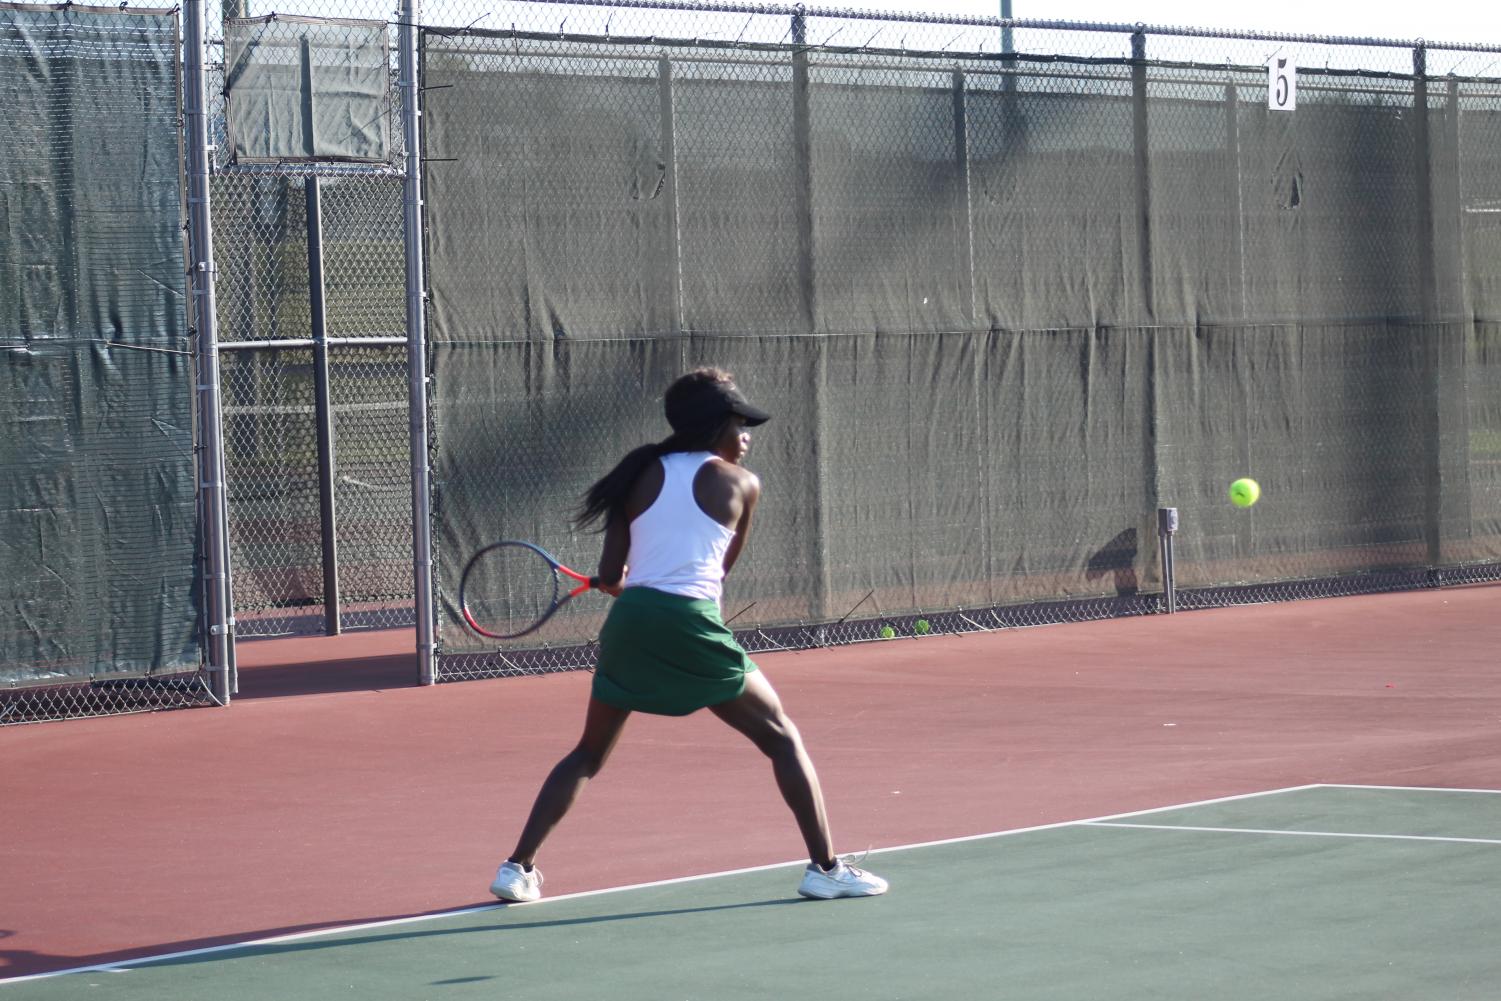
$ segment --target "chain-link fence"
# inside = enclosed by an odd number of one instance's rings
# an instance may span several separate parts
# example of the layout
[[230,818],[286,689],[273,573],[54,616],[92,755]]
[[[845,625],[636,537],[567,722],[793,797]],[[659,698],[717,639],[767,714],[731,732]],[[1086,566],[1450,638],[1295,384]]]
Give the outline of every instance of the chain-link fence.
[[[1490,209],[1501,182],[1486,138],[1501,119],[1497,48],[1033,23],[690,4],[435,4],[426,7],[423,60],[435,501],[444,678],[588,666],[603,607],[577,601],[547,627],[552,646],[494,650],[463,631],[451,601],[463,555],[495,537],[532,538],[573,565],[592,566],[598,541],[568,528],[578,495],[627,448],[661,436],[660,392],[675,373],[700,362],[727,366],[778,419],[759,432],[752,461],[769,486],[755,539],[727,594],[725,612],[753,650],[1161,610],[1164,600],[1154,512],[1179,507],[1178,607],[1377,590],[1498,577],[1495,320],[1501,316]],[[1269,499],[1244,512],[1223,498],[1229,481],[1249,473],[1261,479]]]
[[200,548],[197,535],[193,358],[197,347],[184,320],[185,256],[182,236],[178,22],[175,9],[2,5],[0,9],[0,379],[0,553],[0,724],[213,702],[202,662]]
[[[408,405],[401,98],[389,4],[345,4],[336,21],[295,16],[270,5],[228,3],[217,32],[211,32],[212,122],[217,146],[212,187],[221,349],[224,353],[224,427],[237,633],[243,637],[404,626],[413,624],[412,539]],[[304,129],[282,125],[300,110],[276,105],[284,74],[301,74],[306,64],[310,85],[338,95],[347,120],[313,121]]]
[[[1165,584],[1154,538],[1155,508],[1180,508],[1177,608],[1496,579],[1501,545],[1501,48],[1486,46],[722,4],[433,0],[420,12],[433,368],[431,436],[444,678],[589,666],[603,605],[577,601],[537,645],[493,651],[456,627],[451,596],[462,553],[503,534],[535,539],[576,565],[591,566],[598,540],[572,532],[567,519],[582,489],[627,447],[657,435],[660,389],[685,366],[723,364],[776,413],[751,458],[769,486],[756,538],[727,593],[725,615],[752,651],[1162,611]],[[229,0],[208,11],[209,140],[234,629],[241,637],[413,623],[413,544],[428,528],[412,515],[404,136],[398,14],[389,3]],[[203,684],[189,675],[189,691],[112,681],[102,711],[201,700]],[[1260,478],[1267,498],[1248,512],[1223,503],[1224,484],[1244,473]],[[66,693],[41,715],[81,711]],[[1282,79],[1287,111],[1268,107]]]
[[[7,459],[21,493],[36,487],[38,500],[4,506],[38,524],[5,533],[5,543],[39,571],[13,573],[16,651],[7,643],[0,723],[223,701],[232,685],[235,610],[241,636],[412,624],[412,539],[402,98],[393,46],[397,20],[385,3],[339,21],[250,10],[244,2],[193,8],[179,25],[177,10],[25,3],[0,5],[0,59],[9,101],[3,157],[17,196],[4,199],[6,274],[33,277],[5,285],[5,339],[20,432],[40,428],[43,359],[68,342],[80,345],[66,409],[85,424],[39,450],[29,471]],[[229,481],[228,559],[243,568],[238,605],[221,611],[229,580],[214,496]],[[192,306],[212,302],[216,280],[220,353],[201,351],[206,325]],[[195,230],[205,199],[193,196],[194,177],[212,174],[213,229]],[[114,423],[132,427],[143,394],[154,394],[149,434],[134,439]],[[194,124],[206,120],[209,155],[201,175],[195,170]],[[119,506],[132,481],[153,493],[147,508]],[[201,644],[191,655],[178,649],[182,610]],[[160,229],[173,249],[144,259],[139,251]],[[47,607],[75,624],[54,634],[38,611]],[[209,102],[194,99],[197,68],[207,61]],[[215,235],[218,253],[199,268],[187,264]],[[42,176],[57,179],[58,199],[37,199]],[[144,316],[165,293],[173,297],[164,316]],[[86,568],[69,568],[63,548],[77,549]],[[181,556],[182,579],[156,569]],[[224,439],[216,424],[222,375]],[[70,305],[47,312],[46,298]]]

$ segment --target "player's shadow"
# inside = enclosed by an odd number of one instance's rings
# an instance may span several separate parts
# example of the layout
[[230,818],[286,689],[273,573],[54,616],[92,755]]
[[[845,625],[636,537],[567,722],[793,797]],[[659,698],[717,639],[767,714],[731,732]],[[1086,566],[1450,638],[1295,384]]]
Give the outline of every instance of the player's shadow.
[[1105,545],[1090,556],[1086,565],[1086,579],[1090,581],[1098,580],[1108,575],[1113,575],[1117,596],[1123,597],[1137,595],[1140,589],[1136,569],[1136,561],[1138,553],[1138,532],[1136,528],[1128,528],[1110,540]]
[[[68,962],[68,957],[29,950],[0,947],[0,989],[4,986],[4,980],[11,978],[65,967]],[[0,928],[0,941],[17,935],[15,931],[7,928]]]
[[508,905],[486,906],[482,912],[494,915],[494,920],[459,927],[415,930],[401,929],[378,934],[329,936],[292,942],[270,943],[221,950],[139,963],[153,967],[185,966],[219,962],[253,956],[282,956],[331,949],[395,942],[409,942],[457,935],[505,933],[510,931],[578,926],[755,908],[800,905],[810,902],[800,897],[761,900],[730,904],[625,912],[581,917],[540,920],[505,920],[515,908]]

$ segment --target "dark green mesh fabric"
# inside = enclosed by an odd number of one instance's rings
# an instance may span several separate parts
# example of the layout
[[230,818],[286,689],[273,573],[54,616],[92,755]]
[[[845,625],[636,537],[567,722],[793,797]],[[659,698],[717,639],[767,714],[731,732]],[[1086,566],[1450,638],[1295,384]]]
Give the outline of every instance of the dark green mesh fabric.
[[178,119],[178,33],[175,13],[0,8],[0,470],[0,685],[13,686],[102,676],[151,674],[197,667],[192,367],[187,351]]
[[[567,526],[581,491],[631,446],[666,435],[659,398],[672,377],[697,363],[726,367],[776,419],[757,431],[749,462],[767,486],[750,549],[728,587],[726,611],[752,606],[735,627],[836,620],[853,609],[886,616],[1076,597],[1125,595],[1159,588],[1155,508],[1179,507],[1178,584],[1204,587],[1501,559],[1496,322],[1501,316],[1501,184],[1495,138],[1501,105],[1490,82],[1305,70],[1295,115],[1267,110],[1265,68],[1020,58],[1013,73],[992,58],[652,39],[624,41],[475,31],[424,36],[437,547],[442,594],[453,595],[464,556],[494,538],[527,537],[581,568],[593,567],[599,541]],[[592,637],[604,604],[579,602],[547,635],[558,643]],[[1245,474],[1260,480],[1264,499],[1249,511],[1228,504],[1227,485]],[[443,607],[444,649],[478,649]]]

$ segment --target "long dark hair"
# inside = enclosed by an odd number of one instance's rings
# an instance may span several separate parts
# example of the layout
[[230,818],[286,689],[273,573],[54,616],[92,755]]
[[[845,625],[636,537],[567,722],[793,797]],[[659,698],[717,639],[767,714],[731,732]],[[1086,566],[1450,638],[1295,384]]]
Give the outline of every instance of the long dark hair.
[[[630,488],[647,468],[662,456],[674,452],[710,451],[729,420],[727,416],[710,424],[677,430],[662,441],[642,445],[628,452],[608,473],[593,484],[586,493],[574,523],[584,529],[598,522],[606,526],[622,515]],[[697,369],[677,379],[664,393],[664,401],[671,410],[674,399],[692,391],[700,383],[709,382],[733,385],[733,377],[723,370],[705,367]]]

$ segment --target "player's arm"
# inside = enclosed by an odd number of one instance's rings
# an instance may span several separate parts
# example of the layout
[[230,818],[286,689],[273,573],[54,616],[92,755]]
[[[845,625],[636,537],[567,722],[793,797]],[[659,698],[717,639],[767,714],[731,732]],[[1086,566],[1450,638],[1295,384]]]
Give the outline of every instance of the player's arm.
[[736,532],[727,549],[723,562],[724,571],[727,576],[739,557],[749,536],[754,511],[760,496],[761,486],[758,476],[746,470],[740,468],[740,488],[741,512],[736,524]]
[[610,518],[606,526],[598,569],[599,589],[617,598],[623,589],[630,539],[629,522],[625,516],[618,514]]

